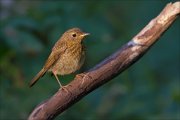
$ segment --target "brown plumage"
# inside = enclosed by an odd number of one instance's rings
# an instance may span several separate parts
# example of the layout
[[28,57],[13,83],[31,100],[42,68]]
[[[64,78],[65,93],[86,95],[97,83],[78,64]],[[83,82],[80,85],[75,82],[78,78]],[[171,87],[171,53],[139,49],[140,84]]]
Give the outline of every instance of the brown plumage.
[[63,75],[70,74],[74,72],[80,68],[83,65],[85,57],[85,52],[82,40],[86,35],[90,35],[87,33],[82,32],[79,28],[72,28],[64,33],[60,39],[56,42],[53,48],[51,53],[48,58],[45,64],[39,73],[34,77],[30,83],[30,87],[31,87],[48,71],[52,72],[56,78],[61,88],[63,88],[57,76],[58,75]]

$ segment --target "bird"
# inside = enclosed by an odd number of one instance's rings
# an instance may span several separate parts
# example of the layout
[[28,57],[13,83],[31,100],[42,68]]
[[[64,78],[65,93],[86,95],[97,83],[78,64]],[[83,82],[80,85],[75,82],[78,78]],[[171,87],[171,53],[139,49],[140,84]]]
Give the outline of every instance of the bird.
[[60,86],[60,89],[65,89],[66,86],[63,86],[59,80],[58,77],[58,75],[65,75],[73,73],[81,68],[85,60],[85,47],[83,43],[84,37],[90,34],[85,32],[84,32],[79,28],[73,28],[68,30],[59,38],[59,39],[55,44],[51,51],[50,55],[49,56],[44,65],[37,75],[32,79],[29,85],[31,87],[42,77],[43,77],[46,72],[51,72],[55,77],[57,81]]

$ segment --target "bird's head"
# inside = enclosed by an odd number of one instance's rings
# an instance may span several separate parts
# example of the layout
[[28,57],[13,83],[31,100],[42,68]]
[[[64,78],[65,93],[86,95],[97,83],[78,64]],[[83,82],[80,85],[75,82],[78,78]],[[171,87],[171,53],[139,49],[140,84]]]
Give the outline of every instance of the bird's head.
[[72,44],[77,44],[80,43],[78,44],[82,43],[82,39],[83,40],[85,36],[89,35],[89,33],[82,32],[79,28],[74,28],[67,30],[62,36],[61,40],[62,40]]

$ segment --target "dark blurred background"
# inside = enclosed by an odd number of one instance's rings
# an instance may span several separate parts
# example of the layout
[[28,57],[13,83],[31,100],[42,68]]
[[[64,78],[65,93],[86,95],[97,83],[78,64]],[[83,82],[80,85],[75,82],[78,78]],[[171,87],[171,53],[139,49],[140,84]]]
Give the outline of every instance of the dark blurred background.
[[[28,86],[29,81],[38,73],[51,51],[52,47],[64,31],[73,27],[78,27],[91,34],[85,41],[87,52],[86,62],[82,68],[78,73],[88,70],[115,51],[130,40],[135,35],[152,19],[157,16],[169,1],[162,0],[146,1],[141,0],[139,1],[105,1],[101,0],[85,2],[81,1],[54,1],[34,0],[30,1],[26,0],[1,0],[1,11],[0,18],[1,22],[0,43],[0,120],[15,120],[26,119],[35,106],[55,93],[59,88],[57,81],[50,74],[46,74],[31,90]],[[56,118],[56,119],[67,120],[134,120],[176,120],[180,119],[180,35],[180,19],[178,18],[166,32],[162,36],[158,42],[136,63],[113,80],[91,93]],[[71,81],[76,74],[60,77],[61,82],[65,85]]]

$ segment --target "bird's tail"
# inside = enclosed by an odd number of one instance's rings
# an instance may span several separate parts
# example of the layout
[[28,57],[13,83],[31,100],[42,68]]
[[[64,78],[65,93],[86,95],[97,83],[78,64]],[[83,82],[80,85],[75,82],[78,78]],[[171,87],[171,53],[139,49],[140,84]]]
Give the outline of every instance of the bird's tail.
[[32,87],[46,72],[47,71],[43,68],[31,81],[29,85],[29,87]]

